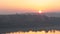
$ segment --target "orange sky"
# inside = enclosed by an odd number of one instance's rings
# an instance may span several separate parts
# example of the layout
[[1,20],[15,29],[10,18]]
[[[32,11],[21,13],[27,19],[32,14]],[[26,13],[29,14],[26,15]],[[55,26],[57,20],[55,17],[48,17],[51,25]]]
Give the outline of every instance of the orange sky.
[[59,11],[60,11],[60,0],[0,0],[0,8],[1,12],[3,10],[10,10],[10,11],[14,9],[15,10],[39,10],[37,11],[42,10],[45,12],[46,10],[48,12],[53,10],[54,12],[54,10]]

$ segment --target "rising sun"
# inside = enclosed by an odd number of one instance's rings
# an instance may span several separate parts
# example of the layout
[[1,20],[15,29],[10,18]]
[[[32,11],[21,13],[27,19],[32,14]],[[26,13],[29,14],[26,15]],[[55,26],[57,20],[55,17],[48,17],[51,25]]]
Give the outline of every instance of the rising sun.
[[41,9],[40,11],[39,9],[39,13],[42,13]]

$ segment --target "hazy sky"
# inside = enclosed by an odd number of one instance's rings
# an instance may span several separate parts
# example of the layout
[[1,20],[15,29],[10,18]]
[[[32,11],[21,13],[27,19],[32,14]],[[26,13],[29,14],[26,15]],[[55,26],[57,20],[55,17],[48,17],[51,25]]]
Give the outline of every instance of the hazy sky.
[[[35,11],[36,12],[40,10],[42,10],[44,12],[52,12],[53,11],[58,12],[56,11],[60,12],[60,0],[0,0],[0,14],[5,13],[10,13],[23,12],[34,12]],[[22,12],[22,10],[23,10],[23,11]]]

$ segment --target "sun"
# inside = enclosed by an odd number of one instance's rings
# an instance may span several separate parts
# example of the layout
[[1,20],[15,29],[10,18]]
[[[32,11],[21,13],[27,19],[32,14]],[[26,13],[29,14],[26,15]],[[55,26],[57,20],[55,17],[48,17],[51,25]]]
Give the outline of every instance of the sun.
[[41,9],[40,11],[39,9],[39,13],[42,13]]

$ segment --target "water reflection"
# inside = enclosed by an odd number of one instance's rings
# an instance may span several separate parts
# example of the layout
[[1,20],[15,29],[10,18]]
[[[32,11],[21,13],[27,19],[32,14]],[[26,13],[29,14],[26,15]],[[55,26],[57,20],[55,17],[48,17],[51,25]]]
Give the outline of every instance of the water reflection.
[[52,30],[47,32],[43,31],[33,31],[23,32],[23,31],[11,32],[7,33],[7,32],[4,34],[60,34],[60,31],[56,30]]

